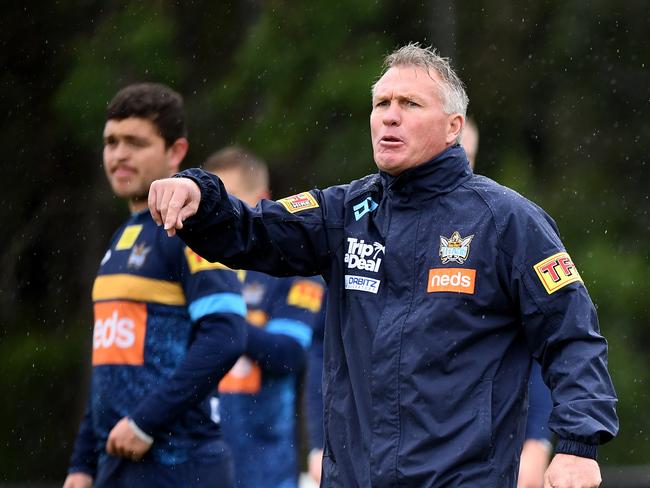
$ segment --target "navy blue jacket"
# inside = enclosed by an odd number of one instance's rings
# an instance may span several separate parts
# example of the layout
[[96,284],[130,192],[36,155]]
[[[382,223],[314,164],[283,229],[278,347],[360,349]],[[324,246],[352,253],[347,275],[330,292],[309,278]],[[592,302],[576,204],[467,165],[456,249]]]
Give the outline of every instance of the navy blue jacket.
[[558,437],[556,451],[595,458],[598,446],[617,433],[616,397],[606,366],[608,345],[599,333],[596,312],[578,272],[562,244],[554,222],[540,208],[513,191],[483,177],[471,174],[463,148],[455,145],[428,162],[393,177],[381,172],[347,184],[303,193],[276,202],[262,201],[254,211],[227,195],[218,179],[196,169],[181,174],[197,181],[203,195],[198,213],[187,221],[180,237],[207,259],[218,260],[234,268],[252,268],[275,275],[322,274],[329,284],[324,360],[324,487],[422,487],[437,486],[514,487],[525,427],[525,400],[532,355],[541,362],[544,381],[551,388],[554,407],[548,424]]

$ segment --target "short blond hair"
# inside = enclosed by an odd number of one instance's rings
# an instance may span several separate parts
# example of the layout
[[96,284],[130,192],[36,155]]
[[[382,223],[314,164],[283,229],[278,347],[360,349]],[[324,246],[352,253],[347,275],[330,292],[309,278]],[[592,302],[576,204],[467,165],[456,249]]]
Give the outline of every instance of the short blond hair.
[[268,168],[265,162],[258,158],[249,151],[239,146],[228,146],[211,154],[202,166],[206,171],[218,173],[221,170],[238,169],[242,176],[242,180],[243,184],[247,190],[252,192],[269,191],[269,173]]

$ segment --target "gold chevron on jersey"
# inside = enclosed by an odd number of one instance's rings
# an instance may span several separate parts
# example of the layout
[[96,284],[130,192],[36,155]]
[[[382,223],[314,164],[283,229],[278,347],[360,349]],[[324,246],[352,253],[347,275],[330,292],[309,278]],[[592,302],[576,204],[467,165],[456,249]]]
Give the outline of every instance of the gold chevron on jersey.
[[208,261],[199,255],[191,249],[189,247],[185,247],[185,254],[191,274],[194,274],[201,271],[211,270],[218,269],[224,269],[229,270],[230,268],[218,262],[213,263]]
[[308,192],[303,192],[278,200],[277,202],[283,205],[288,212],[293,213],[305,210],[319,207],[318,203],[314,197]]
[[92,295],[93,302],[108,300],[128,300],[182,306],[186,304],[186,298],[180,283],[126,274],[113,274],[109,275],[101,275],[96,278],[93,286]]

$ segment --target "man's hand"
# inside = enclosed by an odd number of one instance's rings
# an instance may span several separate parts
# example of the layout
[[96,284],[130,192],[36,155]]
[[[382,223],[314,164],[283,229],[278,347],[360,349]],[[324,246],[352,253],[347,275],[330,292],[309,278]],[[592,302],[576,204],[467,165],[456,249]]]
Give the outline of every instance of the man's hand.
[[523,446],[521,455],[517,488],[542,488],[544,485],[544,475],[549,462],[550,448],[550,442],[530,438],[526,440]]
[[148,204],[153,220],[159,225],[163,225],[169,237],[175,235],[177,229],[182,229],[184,220],[197,212],[201,198],[200,190],[197,184],[189,178],[168,178],[155,181],[151,184],[148,196]]
[[322,469],[323,451],[322,449],[314,449],[309,453],[308,462],[308,471],[311,476],[316,483],[320,485]]
[[150,448],[152,444],[139,438],[129,424],[129,419],[124,417],[115,425],[109,434],[106,446],[106,450],[108,454],[121,457],[135,461],[139,461]]
[[544,480],[544,488],[595,488],[599,487],[602,481],[598,464],[594,459],[587,458],[565,454],[556,454],[546,472]]
[[81,472],[76,472],[74,473],[68,474],[64,482],[63,488],[92,488],[93,484],[93,478],[89,474]]

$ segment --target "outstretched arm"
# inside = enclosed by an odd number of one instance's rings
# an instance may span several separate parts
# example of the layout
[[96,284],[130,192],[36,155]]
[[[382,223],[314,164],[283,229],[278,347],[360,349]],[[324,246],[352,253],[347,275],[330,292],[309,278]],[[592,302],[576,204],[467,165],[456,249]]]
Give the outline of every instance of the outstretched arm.
[[233,269],[252,269],[276,276],[311,276],[319,274],[326,274],[330,272],[333,245],[341,245],[345,187],[333,187],[324,191],[316,190],[301,193],[278,201],[262,200],[254,209],[229,194],[217,176],[198,169],[189,169],[171,179],[154,182],[151,188],[149,202],[153,218],[164,225],[169,233],[176,233],[194,251],[209,262],[220,262]]

